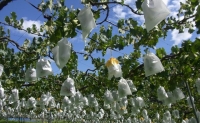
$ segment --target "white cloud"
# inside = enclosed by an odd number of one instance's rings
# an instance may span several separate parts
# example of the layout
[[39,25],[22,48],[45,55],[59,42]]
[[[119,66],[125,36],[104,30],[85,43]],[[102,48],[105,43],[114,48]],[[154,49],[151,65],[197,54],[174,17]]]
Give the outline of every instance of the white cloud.
[[121,19],[124,18],[125,18],[125,17],[127,14],[128,13],[124,12],[123,13],[124,9],[122,6],[118,5],[117,6],[113,8],[113,12],[114,12],[116,17]]
[[36,20],[29,20],[26,18],[22,18],[24,19],[23,28],[23,29],[27,29],[28,27],[32,27],[33,24],[35,24],[38,29],[39,29],[42,24],[43,23],[39,20],[35,21]]
[[142,24],[143,24],[145,20],[143,15],[138,15],[134,13],[130,10],[128,10],[128,12],[129,16],[135,18],[135,19],[139,19],[139,21],[138,22]]
[[135,3],[135,0],[125,0],[124,3],[125,4],[131,4]]
[[[187,40],[192,37],[192,34],[188,33],[188,30],[190,29],[186,28],[183,33],[179,33],[178,29],[177,31],[176,29],[171,32],[172,37],[172,41],[174,41],[174,45],[176,45],[181,44],[183,40]],[[173,1],[169,2],[168,7],[170,10],[171,11],[170,16],[172,16],[179,20],[181,20],[185,17],[183,16],[178,17],[177,15],[178,13],[179,8],[180,10],[180,2],[184,3],[187,1],[185,0],[171,0]],[[195,30],[196,30],[195,21],[194,23],[193,18],[191,18],[187,20],[189,21],[193,24],[191,25],[195,25],[191,28]],[[196,7],[194,13],[195,14],[196,12]]]
[[177,15],[178,13],[179,8],[180,10],[180,2],[184,3],[187,1],[185,0],[173,0],[170,2],[167,0],[163,0],[166,2],[167,1],[168,4],[165,5],[168,5],[168,9],[171,11],[170,16],[176,17],[178,19]]
[[[135,2],[135,0],[124,0],[124,4],[130,4]],[[117,2],[121,2],[123,0],[114,0]]]
[[164,0],[162,1],[166,4],[164,5],[168,5],[169,1],[170,0]]
[[174,44],[172,45],[177,45],[181,43],[182,43],[183,40],[187,40],[192,37],[192,34],[188,33],[188,29],[184,29],[184,32],[183,33],[179,33],[179,30],[174,29],[171,33],[172,37],[172,41],[174,41]]
[[[41,21],[37,20],[29,20],[25,17],[23,18],[24,20],[22,27],[23,25],[23,29],[25,29],[25,31],[28,27],[32,28],[32,24],[35,24],[38,30],[43,23]],[[13,34],[18,34],[19,33],[25,35],[23,36],[27,36],[31,38],[33,37],[37,37],[37,35],[31,34],[28,33],[22,30],[15,29],[13,28],[9,28],[15,33]]]
[[74,43],[80,42],[84,42],[83,37],[82,39],[82,34],[79,34],[79,35],[73,38],[69,39],[68,38],[69,42],[73,43],[76,42]]
[[[113,8],[114,16],[118,18],[119,19],[124,18],[122,19],[127,18],[133,18],[138,20],[139,24],[143,24],[144,22],[144,16],[142,15],[138,15],[134,13],[128,8],[125,6],[118,5]],[[134,9],[135,10],[136,10],[135,1],[137,0],[125,0],[124,3],[128,5]],[[116,19],[114,18],[109,18],[109,20],[116,21]]]

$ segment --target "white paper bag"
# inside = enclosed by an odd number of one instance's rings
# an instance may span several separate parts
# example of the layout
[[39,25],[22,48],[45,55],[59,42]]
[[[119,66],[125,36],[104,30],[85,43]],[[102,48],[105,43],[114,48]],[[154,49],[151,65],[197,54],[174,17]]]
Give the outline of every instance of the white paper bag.
[[143,57],[144,63],[145,76],[147,77],[148,76],[153,75],[160,72],[164,71],[164,68],[160,60],[155,54],[147,52],[147,54]]
[[133,80],[127,80],[127,82],[131,90],[131,92],[136,92],[137,90],[135,86],[132,81]]
[[179,111],[178,110],[174,110],[173,109],[172,114],[174,117],[175,118],[180,118],[179,113]]
[[173,94],[172,92],[167,92],[168,98],[164,99],[163,102],[164,100],[164,105],[167,105],[171,107],[171,103],[175,103],[177,100]]
[[139,108],[141,108],[145,106],[145,105],[144,101],[142,97],[137,97],[133,100],[135,100],[135,106]]
[[171,113],[168,111],[166,111],[163,115],[163,120],[167,123],[171,122]]
[[58,42],[59,50],[59,57],[60,67],[63,68],[64,66],[68,61],[70,57],[71,53],[71,43],[67,41],[67,38],[63,38],[62,40]]
[[83,97],[82,99],[83,105],[88,106],[89,102],[88,104],[88,100],[87,97]]
[[146,28],[148,32],[152,29],[163,20],[170,14],[170,11],[169,10],[162,0],[146,0],[142,3],[142,7],[144,14]]
[[52,49],[53,58],[57,66],[60,68],[59,55],[59,46],[58,45],[56,46]]
[[157,88],[157,93],[158,99],[159,101],[163,101],[168,98],[168,96],[164,88],[165,87],[159,86],[158,90]]
[[123,106],[118,103],[116,103],[116,112],[122,115],[125,114],[127,114],[128,113],[127,108],[126,106]]
[[111,107],[110,108],[114,111],[116,111],[116,101],[115,101],[110,105]]
[[21,107],[24,108],[26,107],[26,102],[25,98],[22,98],[21,103]]
[[56,103],[54,97],[51,97],[48,101],[48,106],[51,108],[55,108],[56,107]]
[[54,55],[54,60],[57,66],[61,69],[65,66],[69,59],[71,55],[71,43],[67,41],[67,38],[62,38],[58,43],[58,45],[52,49],[53,57]]
[[0,77],[1,77],[4,67],[1,63],[0,66]]
[[47,59],[43,58],[42,58],[40,59],[39,59],[36,65],[36,71],[37,77],[42,77],[47,76],[53,74],[52,72],[52,68],[50,63]]
[[196,82],[195,82],[197,89],[199,96],[200,94],[200,78],[197,78]]
[[146,109],[143,109],[142,114],[143,118],[146,120],[148,120],[148,114]]
[[92,29],[96,27],[96,25],[95,21],[93,17],[93,14],[90,8],[88,7],[87,7],[83,9],[78,13],[78,20],[80,21],[82,30],[82,36],[84,41],[88,35],[92,30]]
[[105,104],[110,104],[114,101],[113,98],[112,94],[108,89],[104,94],[104,100]]
[[75,92],[74,80],[71,78],[67,78],[62,85],[60,93],[61,96],[70,96],[75,95],[76,91]]
[[127,107],[128,103],[127,97],[122,97],[124,98],[120,98],[119,102],[121,106],[123,106]]
[[4,98],[5,97],[4,93],[4,89],[1,84],[1,81],[0,83],[0,100]]
[[[192,100],[190,100],[190,97],[187,97],[186,99],[189,107],[192,108],[192,103],[195,107],[194,101],[194,99],[195,98],[191,97]],[[192,101],[192,102],[191,103],[191,101]]]
[[94,107],[96,105],[98,105],[98,103],[94,95],[95,94],[90,94],[88,97],[89,106]]
[[79,105],[80,102],[82,102],[82,98],[83,98],[82,94],[78,91],[77,91],[74,96],[75,100],[75,104],[78,105]]
[[62,108],[66,107],[71,105],[71,102],[67,96],[66,95],[62,101]]
[[118,90],[119,96],[120,98],[124,97],[128,95],[132,95],[130,88],[126,80],[122,78],[121,78],[119,82],[118,83]]
[[36,103],[37,103],[34,97],[30,97],[27,101],[27,106],[26,104],[27,108],[36,108]]
[[108,79],[110,80],[113,76],[117,78],[118,77],[122,77],[122,72],[121,67],[117,59],[115,58],[111,58],[107,61],[106,65],[108,70]]
[[19,96],[18,92],[19,94],[18,89],[13,89],[12,92],[12,93],[11,95],[14,103],[16,101],[19,100]]
[[0,109],[2,112],[3,108],[3,100],[0,99]]
[[37,80],[36,71],[34,68],[31,68],[27,69],[27,70],[25,74],[25,81],[28,82]]
[[115,91],[112,91],[113,100],[116,101],[118,101],[119,97],[118,91],[114,90]]
[[181,90],[180,88],[176,88],[173,92],[173,96],[177,99],[175,100],[180,100],[184,98],[185,98],[185,96]]

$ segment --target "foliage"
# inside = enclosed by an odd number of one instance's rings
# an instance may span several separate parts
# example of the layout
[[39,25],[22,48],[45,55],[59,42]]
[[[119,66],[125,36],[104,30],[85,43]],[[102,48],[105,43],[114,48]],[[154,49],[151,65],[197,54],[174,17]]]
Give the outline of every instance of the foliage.
[[[38,9],[46,20],[44,24],[38,29],[35,24],[25,30],[22,26],[23,19],[17,19],[17,13],[13,12],[5,17],[5,22],[0,22],[0,64],[4,64],[4,72],[1,78],[2,85],[8,93],[15,87],[19,89],[20,97],[24,97],[27,98],[31,96],[38,98],[41,96],[42,92],[51,92],[59,103],[63,97],[59,95],[61,86],[68,75],[76,81],[75,86],[82,94],[87,95],[93,93],[99,100],[103,106],[103,102],[102,98],[106,89],[112,90],[117,89],[118,78],[107,79],[108,71],[105,65],[105,58],[94,58],[91,54],[95,52],[101,52],[103,57],[108,49],[115,51],[123,50],[127,46],[133,44],[134,51],[129,53],[128,59],[125,55],[123,55],[117,58],[119,61],[122,68],[124,78],[132,80],[137,88],[137,92],[133,93],[132,97],[139,96],[144,97],[150,118],[154,116],[157,111],[161,113],[167,110],[179,109],[182,119],[188,118],[193,116],[192,109],[188,108],[186,102],[183,100],[177,103],[173,104],[171,109],[169,109],[157,100],[156,90],[161,84],[167,91],[171,91],[178,87],[183,90],[185,95],[188,95],[185,86],[184,81],[188,82],[193,96],[196,100],[195,104],[197,109],[200,109],[199,100],[199,96],[197,93],[196,87],[194,87],[195,80],[199,77],[200,63],[200,39],[197,38],[193,41],[189,40],[183,41],[180,49],[178,46],[172,46],[170,55],[166,53],[165,48],[156,49],[156,55],[160,58],[165,70],[165,71],[149,77],[145,77],[143,64],[140,64],[138,61],[141,57],[143,53],[142,48],[153,48],[158,42],[160,38],[165,39],[169,31],[176,29],[181,33],[185,28],[189,28],[190,33],[196,33],[193,29],[194,25],[197,29],[197,35],[200,33],[200,6],[197,0],[186,0],[186,3],[182,3],[177,15],[180,16],[184,16],[182,20],[170,16],[159,24],[157,28],[147,33],[146,29],[139,25],[138,21],[132,18],[124,19],[119,19],[117,23],[108,22],[109,11],[112,4],[125,6],[138,16],[142,16],[141,0],[136,0],[136,11],[128,5],[126,5],[122,2],[117,2],[110,0],[81,0],[82,4],[90,4],[97,24],[99,27],[97,31],[89,35],[89,41],[84,50],[87,53],[81,53],[72,49],[70,59],[63,69],[60,75],[38,78],[37,82],[32,82],[26,85],[24,79],[25,71],[31,67],[35,68],[37,60],[42,56],[53,59],[53,57],[50,49],[56,46],[58,42],[62,37],[73,38],[77,36],[81,30],[81,26],[77,16],[80,10],[78,9],[67,8],[65,5],[64,0],[60,0],[60,5],[54,4],[52,0],[44,1],[37,7],[29,2],[29,4]],[[6,26],[10,26],[36,36],[31,41],[27,39],[24,42],[22,46],[10,38],[10,32],[3,27]],[[88,71],[80,71],[77,69],[78,61],[77,62],[78,54],[84,55],[85,60],[91,59],[92,63],[95,67],[94,71],[88,68]],[[9,43],[14,45],[18,49],[10,48],[8,47]],[[102,11],[107,13],[105,20]],[[193,13],[196,7],[197,12]],[[46,12],[50,9],[51,13]],[[118,33],[113,32],[117,29]],[[193,21],[196,23],[191,23]]]

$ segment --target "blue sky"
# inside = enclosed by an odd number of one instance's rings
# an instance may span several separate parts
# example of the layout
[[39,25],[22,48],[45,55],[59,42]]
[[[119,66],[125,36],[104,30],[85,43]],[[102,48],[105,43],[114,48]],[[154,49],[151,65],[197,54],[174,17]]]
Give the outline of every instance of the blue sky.
[[[23,18],[24,18],[24,28],[26,28],[32,25],[32,24],[36,24],[39,27],[45,20],[40,12],[28,4],[26,1],[22,0],[17,0],[13,2],[12,2],[7,6],[0,11],[0,21],[4,23],[4,18],[5,16],[9,16],[12,11],[16,12],[18,19]],[[180,34],[179,34],[177,30],[173,30],[168,32],[168,37],[164,40],[161,38],[156,46],[156,48],[164,47],[165,48],[167,53],[169,54],[170,52],[170,48],[175,44],[180,45],[183,40],[186,40],[190,38],[193,39],[198,36],[195,34],[191,34],[187,33],[187,29],[185,29],[184,33]],[[144,18],[142,14],[142,16],[134,15],[128,8],[117,5],[112,8],[109,16],[108,20],[114,23],[117,23],[114,21],[120,18],[127,18],[131,17],[137,20],[142,26],[144,22]],[[11,30],[11,39],[17,41],[21,46],[26,38],[27,39],[32,40],[33,36],[34,35],[30,35],[23,31],[19,31],[12,28],[10,28]],[[177,13],[180,6],[180,2],[185,2],[185,0],[163,0],[164,2],[170,10],[171,12],[170,16],[176,16],[176,12]],[[83,52],[83,51],[85,44],[81,37],[83,37],[79,34],[78,36],[72,39],[69,39],[73,46],[75,51]],[[78,62],[78,69],[84,71],[88,69],[88,68],[92,69],[95,67],[91,64],[91,60],[86,61],[84,60],[82,55],[79,55]],[[112,51],[112,56],[115,57],[121,56],[124,54],[129,54],[133,51],[134,47],[130,45],[123,50],[118,52]],[[74,9],[79,8],[81,9],[85,6],[81,4],[80,0],[69,0],[67,1],[66,2],[66,6],[70,8],[71,8],[72,5]],[[128,4],[134,8],[135,8],[135,0],[125,0],[125,3]],[[60,73],[60,71],[57,67],[53,61],[52,63],[52,67],[55,74]],[[30,0],[28,1],[37,6],[41,1],[42,0]],[[111,56],[111,54],[109,50],[108,52],[104,57],[107,61]],[[101,53],[96,53],[95,51],[92,55],[95,57],[102,57]],[[91,32],[93,33],[99,30],[99,26],[98,26]],[[114,29],[113,33],[117,33],[119,31],[115,30]],[[142,59],[140,59],[141,64],[142,63]],[[114,5],[109,5],[112,6]]]

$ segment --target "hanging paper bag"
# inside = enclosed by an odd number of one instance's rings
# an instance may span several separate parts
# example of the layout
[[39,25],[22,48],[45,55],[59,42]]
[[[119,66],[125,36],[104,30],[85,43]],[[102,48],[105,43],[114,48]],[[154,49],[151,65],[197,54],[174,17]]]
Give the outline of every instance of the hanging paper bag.
[[69,59],[71,54],[71,43],[67,41],[67,38],[62,38],[58,43],[58,45],[52,49],[53,57],[54,55],[54,60],[57,66],[61,69],[65,66]]
[[171,115],[169,111],[167,111],[163,114],[163,118],[164,122],[168,123],[171,122]]
[[98,103],[94,95],[95,94],[90,94],[88,97],[89,106],[93,107],[97,105],[98,105]]
[[127,107],[128,103],[127,97],[122,97],[124,98],[120,98],[119,102],[121,106],[123,106]]
[[82,36],[84,41],[88,35],[92,30],[92,29],[96,27],[96,24],[94,18],[93,19],[93,14],[90,8],[88,7],[87,7],[83,9],[78,13],[78,19],[80,22],[82,30]]
[[75,92],[74,80],[73,79],[68,77],[64,82],[62,85],[60,93],[61,96],[70,96],[75,95],[76,91]]
[[108,89],[104,94],[104,100],[105,104],[110,104],[114,101],[113,98],[112,94]]
[[157,88],[157,93],[158,99],[159,101],[163,101],[168,98],[168,96],[164,88],[165,87],[159,86],[158,90]]
[[19,100],[19,98],[18,89],[13,89],[12,92],[12,93],[11,95],[14,103],[16,101]]
[[52,50],[53,58],[57,66],[60,68],[59,55],[59,46],[55,46]]
[[36,65],[36,71],[37,77],[42,77],[47,76],[52,74],[52,68],[50,62],[46,59],[44,58],[40,58],[42,59],[39,59]]
[[126,110],[126,106],[123,106],[118,103],[116,103],[116,112],[122,115],[128,113],[127,108]]
[[149,117],[148,116],[147,110],[145,109],[143,109],[142,114],[143,118],[146,120],[148,120]]
[[26,104],[26,102],[25,98],[22,98],[21,103],[21,107],[24,108],[25,108]]
[[43,105],[47,105],[48,103],[48,99],[47,95],[43,93],[41,96],[40,101],[40,105],[42,106]]
[[198,93],[200,96],[200,78],[198,78],[195,83],[197,88]]
[[130,88],[126,80],[122,78],[121,78],[119,82],[118,83],[118,90],[119,96],[120,98],[124,97],[128,95],[132,95]]
[[62,101],[62,108],[66,107],[71,105],[71,102],[67,96],[66,95]]
[[84,106],[88,106],[88,101],[87,97],[83,97],[82,100]]
[[[191,97],[192,100],[190,100],[190,97],[187,97],[186,99],[189,107],[192,108],[192,105],[196,105],[194,103],[194,99],[195,98]],[[191,101],[192,101],[192,102],[191,103]]]
[[163,101],[164,105],[169,105],[167,106],[171,107],[171,104],[176,102],[177,101],[175,97],[172,92],[167,92],[168,98],[164,99]]
[[107,61],[106,66],[108,70],[108,79],[110,80],[113,76],[117,78],[118,77],[122,77],[122,74],[121,67],[117,59],[115,58],[111,58]]
[[30,97],[27,101],[27,106],[26,104],[27,108],[36,108],[36,103],[37,103],[34,97]]
[[179,111],[177,110],[173,110],[172,113],[175,119],[176,118],[180,118],[179,113]]
[[118,101],[119,97],[118,91],[114,90],[115,91],[112,91],[113,100],[116,101]]
[[115,101],[110,105],[111,107],[110,108],[114,111],[116,111],[116,101]]
[[142,97],[137,97],[133,100],[135,100],[135,107],[140,108],[144,107],[145,105],[144,101]]
[[48,106],[51,108],[55,108],[56,107],[56,103],[54,97],[52,97],[49,99]]
[[0,78],[3,72],[4,67],[1,63],[0,66]]
[[61,39],[58,43],[59,49],[59,58],[60,68],[63,68],[65,66],[69,59],[71,54],[71,43],[67,41],[67,38],[65,38]]
[[131,92],[136,92],[137,90],[135,86],[132,81],[133,80],[127,80],[127,82],[131,90]]
[[74,97],[75,99],[75,104],[78,105],[80,105],[78,104],[82,102],[83,95],[82,97],[82,94],[78,91],[77,91]]
[[36,74],[36,70],[34,68],[30,68],[26,71],[25,76],[25,80],[26,82],[35,81],[37,78]]
[[160,60],[155,54],[147,52],[147,53],[143,58],[144,62],[144,66],[145,74],[146,77],[160,72],[164,71],[164,68]]
[[70,100],[72,104],[75,104],[75,95],[71,95],[73,96],[70,96]]
[[173,95],[175,99],[176,97],[176,100],[180,100],[184,98],[185,98],[185,96],[181,90],[180,88],[177,88],[173,91]]
[[0,100],[4,98],[5,97],[4,92],[4,87],[3,89],[0,81]]
[[144,14],[146,28],[148,32],[151,30],[158,24],[167,17],[170,13],[169,9],[167,7],[162,0],[146,0],[142,3],[142,7]]

